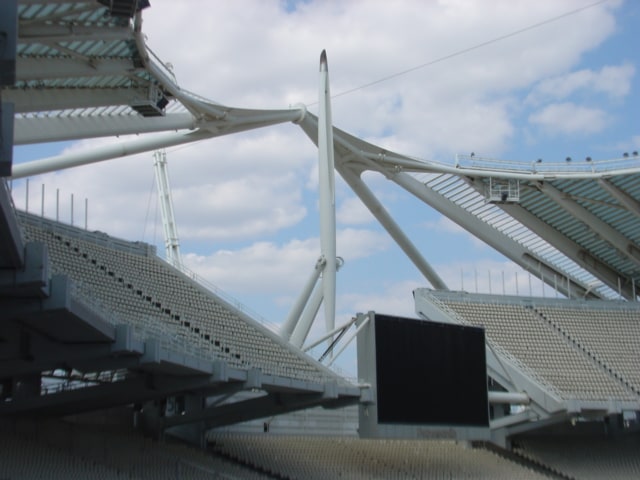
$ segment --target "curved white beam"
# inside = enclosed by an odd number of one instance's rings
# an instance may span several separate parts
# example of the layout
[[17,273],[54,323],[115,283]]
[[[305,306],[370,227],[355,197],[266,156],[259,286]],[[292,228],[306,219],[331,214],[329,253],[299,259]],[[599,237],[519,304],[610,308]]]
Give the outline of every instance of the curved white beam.
[[[199,129],[190,133],[179,132],[162,135],[155,135],[115,144],[102,146],[92,150],[59,155],[13,166],[12,178],[20,178],[112,159],[210,138],[263,127],[279,123],[299,120],[302,110],[297,109],[278,111],[240,111],[241,115],[231,121],[222,120],[198,124]],[[182,117],[187,120],[191,117]]]
[[197,126],[197,120],[189,113],[173,113],[158,117],[143,117],[137,114],[104,116],[68,116],[54,117],[24,116],[14,119],[14,145],[22,145],[51,142],[115,136],[184,130],[194,130]]
[[361,152],[362,157],[376,161],[388,167],[397,167],[407,171],[429,173],[448,173],[460,176],[504,178],[508,179],[533,180],[578,179],[597,179],[615,175],[633,174],[640,172],[640,166],[629,159],[625,159],[620,165],[607,170],[586,172],[579,170],[571,170],[536,172],[521,172],[509,170],[500,170],[488,168],[473,168],[456,166],[433,161],[426,161],[386,151],[381,148],[368,144],[378,151],[365,151]]
[[175,133],[160,135],[155,135],[115,144],[101,146],[88,151],[84,151],[69,153],[21,164],[14,164],[11,178],[16,179],[64,169],[122,157],[177,145],[198,141],[215,136],[215,134],[207,131],[200,130],[187,134],[181,133]]

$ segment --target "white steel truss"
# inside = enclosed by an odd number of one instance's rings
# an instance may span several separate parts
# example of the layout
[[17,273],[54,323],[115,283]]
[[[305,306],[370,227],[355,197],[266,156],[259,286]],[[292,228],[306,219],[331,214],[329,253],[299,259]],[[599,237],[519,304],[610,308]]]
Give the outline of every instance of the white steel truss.
[[[180,88],[171,70],[148,49],[141,30],[141,13],[136,13],[129,23],[116,21],[107,28],[95,2],[21,1],[21,5],[38,6],[45,14],[20,26],[17,72],[18,88],[2,88],[2,99],[15,102],[15,144],[25,144],[137,133],[137,139],[13,166],[13,178],[20,178],[287,122],[299,125],[319,149],[321,229],[321,257],[283,329],[283,334],[302,346],[312,320],[324,299],[326,331],[335,330],[335,275],[341,262],[335,249],[334,170],[339,173],[434,288],[448,289],[445,283],[362,180],[362,172],[375,171],[456,222],[547,283],[559,288],[566,296],[607,298],[618,295],[635,300],[640,273],[610,262],[599,252],[545,224],[545,219],[523,208],[521,201],[487,205],[483,196],[487,179],[519,182],[519,200],[532,192],[530,186],[544,182],[541,192],[581,221],[588,221],[596,215],[555,194],[551,182],[582,181],[600,185],[637,218],[638,197],[613,184],[611,178],[640,175],[637,157],[559,165],[503,161],[473,156],[459,156],[454,164],[424,160],[391,152],[332,127],[326,55],[320,66],[319,118],[308,112],[302,104],[282,111],[229,108]],[[612,225],[598,230],[636,265],[638,256],[637,242]],[[143,117],[134,103],[152,90],[161,97],[149,107],[156,116]],[[99,56],[70,50],[63,45],[77,44]],[[53,17],[63,22],[61,27],[47,24]],[[74,15],[83,20],[70,30]],[[309,287],[321,279],[322,288]],[[35,59],[46,55],[45,63]]]

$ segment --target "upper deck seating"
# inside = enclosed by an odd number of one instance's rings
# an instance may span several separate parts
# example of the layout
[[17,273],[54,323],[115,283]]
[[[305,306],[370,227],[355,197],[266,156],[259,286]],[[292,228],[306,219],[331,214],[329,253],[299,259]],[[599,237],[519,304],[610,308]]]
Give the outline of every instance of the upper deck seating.
[[640,393],[640,329],[640,311],[631,304],[625,302],[621,303],[603,302],[581,302],[577,304],[555,305],[537,303],[534,307],[536,311],[552,325],[577,344],[631,386],[636,392]]
[[[530,370],[539,381],[566,399],[574,398],[584,400],[638,400],[637,391],[622,377],[627,374],[630,380],[636,379],[640,341],[640,335],[631,336],[640,328],[640,308],[629,305],[624,318],[617,316],[618,308],[606,309],[602,302],[595,302],[591,308],[588,302],[580,302],[581,307],[576,310],[576,302],[487,295],[474,295],[461,292],[445,292],[429,291],[431,296],[455,313],[455,317],[466,323],[485,327],[487,338]],[[556,325],[561,324],[578,332],[586,339],[590,339],[594,347],[593,352],[601,351],[606,363],[584,346],[589,342],[577,343],[574,338]],[[606,327],[611,338],[606,340],[597,340],[597,333]],[[618,319],[611,322],[619,328],[607,328],[611,316]],[[589,318],[586,311],[596,312]],[[614,347],[617,342],[622,345]]]
[[44,242],[49,248],[53,273],[65,273],[79,284],[79,288],[115,317],[115,322],[132,324],[141,336],[163,335],[179,350],[210,359],[224,360],[232,367],[244,369],[257,367],[264,373],[314,381],[335,380],[339,377],[281,339],[276,334],[203,287],[138,244],[112,240],[106,234],[92,233],[22,213],[20,217],[27,238]]

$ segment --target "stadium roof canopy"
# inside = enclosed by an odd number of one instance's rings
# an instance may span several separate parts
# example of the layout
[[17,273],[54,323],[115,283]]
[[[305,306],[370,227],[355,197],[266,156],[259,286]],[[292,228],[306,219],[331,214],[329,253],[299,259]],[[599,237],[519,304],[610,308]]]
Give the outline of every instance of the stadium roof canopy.
[[[640,160],[636,151],[618,159],[604,161],[567,159],[557,165],[546,162],[508,162],[463,155],[452,165],[392,153],[334,128],[336,169],[436,289],[447,287],[406,237],[359,177],[364,170],[379,172],[471,232],[521,266],[570,297],[636,299],[640,282]],[[142,11],[149,5],[147,0],[20,0],[18,5],[19,27],[15,86],[2,88],[2,100],[15,103],[14,144],[19,145],[138,133],[139,138],[87,152],[80,152],[14,165],[12,177],[17,178],[285,122],[298,123],[312,140],[317,143],[317,118],[302,106],[283,110],[258,110],[230,108],[191,93],[178,86],[170,67],[157,58],[146,45],[142,31]]]
[[20,0],[18,4],[19,27],[15,86],[2,90],[2,100],[15,103],[15,145],[120,135],[133,133],[176,132],[181,133],[147,141],[156,144],[145,149],[152,149],[296,119],[300,116],[300,110],[263,111],[228,108],[203,99],[178,87],[170,67],[162,62],[146,47],[142,30],[142,10],[150,4],[145,0]]

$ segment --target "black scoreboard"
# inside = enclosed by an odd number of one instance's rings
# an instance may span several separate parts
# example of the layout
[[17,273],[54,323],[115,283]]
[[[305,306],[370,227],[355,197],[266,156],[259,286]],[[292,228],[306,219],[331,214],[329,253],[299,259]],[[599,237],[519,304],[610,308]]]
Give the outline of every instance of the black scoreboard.
[[379,424],[401,424],[487,427],[489,423],[485,338],[484,329],[480,328],[376,314],[374,323],[376,381],[377,387],[377,419]]

